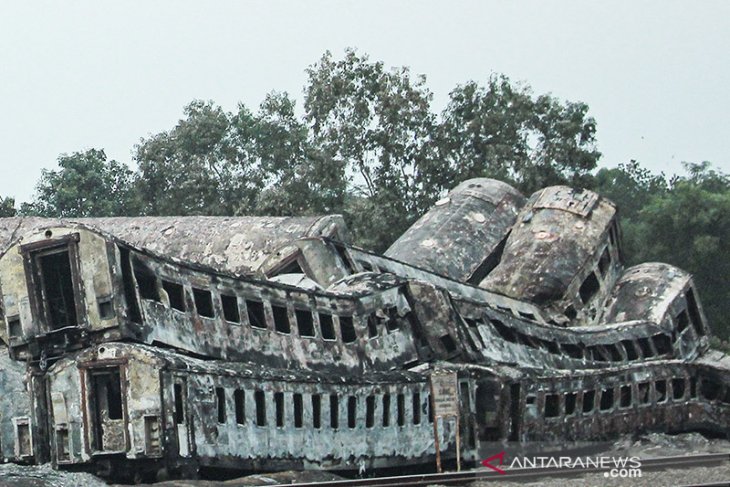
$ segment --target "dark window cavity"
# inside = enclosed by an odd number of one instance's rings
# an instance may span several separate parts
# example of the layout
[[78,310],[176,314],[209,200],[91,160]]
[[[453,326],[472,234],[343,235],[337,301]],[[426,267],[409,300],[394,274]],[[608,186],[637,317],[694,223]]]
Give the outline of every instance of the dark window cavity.
[[564,394],[565,402],[565,415],[571,415],[575,413],[576,406],[577,400],[577,393],[573,392]]
[[601,394],[600,403],[600,409],[603,411],[609,410],[613,408],[614,402],[614,391],[612,387],[607,389],[603,389]]
[[412,420],[414,425],[417,425],[421,423],[421,396],[419,392],[414,392],[412,396],[412,410],[413,416]]
[[559,394],[546,394],[545,399],[545,417],[548,418],[558,417],[560,413],[559,402]]
[[352,316],[339,316],[342,339],[344,343],[349,343],[353,342],[357,339],[356,335]]
[[314,337],[315,333],[313,319],[312,314],[310,310],[302,310],[296,309],[295,312],[299,334],[300,336],[305,337]]
[[184,411],[184,404],[185,400],[183,396],[182,384],[178,383],[174,383],[174,406],[175,424],[185,424],[186,421]]
[[620,387],[620,408],[627,408],[631,406],[632,402],[632,390],[630,385],[624,385]]
[[331,428],[336,429],[339,427],[339,405],[338,396],[335,394],[330,394],[330,424]]
[[680,400],[684,398],[685,392],[685,378],[676,378],[672,379],[672,383],[673,399]]
[[322,338],[326,340],[336,340],[335,330],[332,317],[330,314],[323,313],[319,313],[320,329],[321,327]]
[[194,300],[197,312],[199,316],[203,317],[212,318],[215,316],[213,308],[212,296],[209,290],[205,290],[193,288],[193,292]]
[[301,393],[294,393],[293,396],[294,421],[295,428],[303,428],[303,399]]
[[182,285],[170,281],[162,280],[162,286],[163,290],[167,293],[169,299],[170,307],[177,310],[182,311],[186,310],[185,304],[184,289]]
[[594,272],[591,272],[586,278],[582,284],[579,290],[579,294],[581,301],[585,304],[589,302],[595,295],[600,289],[600,284]]
[[135,261],[134,264],[134,275],[137,282],[140,298],[160,302],[160,299],[157,284],[157,279],[154,273],[146,266],[139,262]]
[[651,384],[648,382],[643,382],[638,384],[638,399],[640,404],[649,404],[651,401],[650,390],[651,392]]
[[221,302],[223,310],[224,319],[229,322],[236,323],[240,323],[241,321],[238,305],[238,300],[236,296],[231,295],[221,294]]
[[391,398],[389,393],[385,393],[382,398],[382,423],[383,427],[388,427],[390,424],[390,400]]
[[583,396],[582,410],[585,414],[593,411],[595,403],[595,391],[592,390],[588,391],[584,391]]
[[404,426],[405,422],[405,399],[404,394],[401,393],[397,395],[397,420],[398,426]]
[[282,333],[291,333],[290,325],[287,308],[284,306],[280,306],[272,304],[272,308],[273,316],[274,320],[275,330]]
[[284,394],[281,392],[275,392],[274,395],[275,408],[276,424],[277,427],[284,427]]
[[255,403],[256,409],[256,422],[257,426],[266,426],[266,412],[265,395],[264,391],[256,390],[254,396]]
[[321,428],[321,397],[318,393],[311,396],[312,410],[312,423],[313,428],[317,429]]
[[347,407],[348,409],[348,428],[355,428],[356,424],[357,400],[357,396],[348,396],[348,403]]
[[236,422],[237,424],[241,425],[245,424],[245,395],[244,391],[240,389],[236,389],[234,393],[235,412]]
[[217,410],[217,421],[222,424],[226,423],[226,413],[225,394],[225,390],[221,387],[216,387],[215,389]]
[[366,399],[366,427],[371,429],[374,425],[375,409],[375,398],[373,395],[369,395]]
[[267,327],[264,306],[263,302],[259,301],[251,300],[246,300],[247,314],[248,314],[249,322],[252,327],[265,329]]
[[656,398],[656,402],[659,403],[663,402],[667,400],[667,384],[666,380],[659,380],[655,382]]

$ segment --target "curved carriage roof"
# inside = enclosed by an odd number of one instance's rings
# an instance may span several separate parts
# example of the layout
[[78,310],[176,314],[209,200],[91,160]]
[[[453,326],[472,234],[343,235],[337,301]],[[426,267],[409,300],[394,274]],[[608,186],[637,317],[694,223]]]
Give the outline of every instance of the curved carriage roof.
[[0,238],[3,252],[24,235],[54,226],[66,226],[78,224],[108,234],[137,248],[147,250],[157,254],[206,266],[219,271],[240,274],[255,274],[262,263],[284,245],[296,239],[308,237],[327,237],[347,241],[348,233],[343,218],[339,215],[311,217],[215,217],[201,216],[179,217],[130,217],[74,218],[63,219],[51,218],[20,217],[0,219]]

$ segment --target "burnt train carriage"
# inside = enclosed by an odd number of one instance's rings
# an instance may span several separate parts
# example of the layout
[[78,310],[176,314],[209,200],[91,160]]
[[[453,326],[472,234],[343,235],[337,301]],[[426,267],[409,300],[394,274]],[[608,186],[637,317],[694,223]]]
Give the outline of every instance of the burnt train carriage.
[[[296,370],[279,370],[259,365],[194,359],[165,350],[141,345],[110,343],[92,347],[58,361],[46,372],[54,462],[60,466],[90,468],[95,464],[117,469],[133,462],[138,469],[178,471],[207,467],[247,470],[271,470],[289,468],[349,469],[388,467],[430,461],[436,453],[426,376],[405,372],[377,373],[347,377]],[[455,432],[448,422],[440,434],[441,450],[453,450]]]
[[506,238],[525,199],[519,192],[504,182],[483,178],[477,178],[462,182],[441,199],[386,250],[384,256],[463,282],[477,284],[497,265]]
[[343,289],[339,292],[305,289],[260,279],[217,272],[205,267],[182,263],[133,248],[124,242],[83,225],[40,229],[0,256],[0,280],[4,302],[6,326],[0,334],[16,357],[23,359],[56,356],[92,343],[124,339],[167,345],[198,355],[233,360],[255,360],[275,366],[327,367],[331,370],[358,370],[363,367],[390,368],[418,360],[409,329],[412,316],[404,292],[405,283],[392,276],[374,276],[368,291]]
[[577,326],[594,323],[599,309],[621,270],[621,256],[615,206],[594,192],[561,186],[547,187],[532,195],[520,213],[507,241],[501,261],[479,285],[486,289],[531,302],[543,308],[556,323],[566,326]]

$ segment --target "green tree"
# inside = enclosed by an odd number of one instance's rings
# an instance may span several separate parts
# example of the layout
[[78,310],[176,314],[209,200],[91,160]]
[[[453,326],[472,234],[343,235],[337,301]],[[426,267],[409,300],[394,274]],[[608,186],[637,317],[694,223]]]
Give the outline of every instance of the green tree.
[[617,205],[623,236],[623,252],[626,265],[635,265],[651,257],[647,253],[647,248],[643,229],[644,221],[640,213],[655,196],[664,195],[669,191],[669,183],[663,174],[656,175],[644,168],[634,159],[628,163],[620,164],[615,168],[601,168],[595,176],[594,190]]
[[309,78],[305,91],[305,111],[315,142],[325,156],[345,168],[348,179],[349,193],[345,211],[357,242],[372,249],[383,250],[421,214],[437,196],[425,190],[421,173],[433,155],[434,146],[431,141],[436,122],[434,114],[430,111],[431,94],[425,85],[425,77],[413,77],[408,69],[387,70],[381,62],[371,62],[367,56],[348,49],[343,59],[335,61],[329,52],[307,70]]
[[684,269],[693,274],[708,320],[717,334],[726,339],[730,336],[730,326],[725,318],[730,314],[730,283],[727,278],[730,274],[730,262],[727,257],[730,253],[730,177],[714,170],[708,162],[700,164],[685,164],[688,175],[673,178],[668,191],[656,194],[639,213],[641,241],[644,247],[642,259],[664,261]]
[[91,149],[87,151],[61,155],[58,160],[58,170],[42,170],[41,177],[36,187],[36,193],[33,201],[22,205],[21,210],[22,214],[52,217],[74,217],[135,215],[139,213],[140,209],[136,191],[136,178],[133,172],[125,165],[114,160],[108,160],[103,150]]
[[452,187],[462,180],[474,177],[490,177],[511,182],[527,194],[549,185],[562,184],[582,187],[591,186],[591,172],[595,169],[601,154],[596,149],[596,122],[588,113],[588,106],[582,103],[562,102],[548,94],[534,96],[529,86],[512,83],[506,76],[492,75],[485,88],[473,81],[460,85],[450,93],[450,101],[443,113],[438,133],[439,157],[428,176],[435,179],[429,185],[441,191]]
[[14,198],[10,197],[0,197],[0,217],[11,217],[16,216],[17,212],[15,206],[15,202]]

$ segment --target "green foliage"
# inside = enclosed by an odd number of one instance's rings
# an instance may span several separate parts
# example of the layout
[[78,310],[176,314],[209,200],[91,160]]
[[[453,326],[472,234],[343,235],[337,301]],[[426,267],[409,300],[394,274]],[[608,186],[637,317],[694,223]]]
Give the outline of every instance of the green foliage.
[[627,265],[650,261],[667,262],[691,273],[697,286],[708,320],[720,337],[727,339],[730,335],[730,325],[724,318],[730,314],[730,282],[726,279],[730,272],[730,262],[727,258],[730,253],[730,177],[714,170],[709,163],[685,164],[687,175],[675,176],[668,181],[663,175],[655,175],[640,167],[636,160],[614,169],[603,169],[596,175],[596,191],[618,203],[624,235],[624,252]]
[[489,177],[511,182],[527,194],[549,185],[562,184],[583,187],[591,184],[591,171],[595,168],[600,155],[595,146],[596,122],[587,116],[588,106],[582,103],[562,102],[549,95],[533,96],[529,87],[514,84],[505,76],[493,75],[485,88],[472,81],[458,87],[450,93],[450,102],[442,116],[443,121],[438,130],[439,168],[430,171],[430,175],[436,178],[432,183],[433,187],[441,190],[451,188],[461,181],[472,177]]
[[16,216],[17,212],[15,206],[15,202],[14,198],[10,197],[0,197],[0,217],[11,217]]
[[36,187],[36,194],[34,200],[21,206],[21,213],[27,215],[69,217],[106,216],[133,215],[140,213],[136,190],[136,175],[125,165],[114,160],[108,160],[103,150],[90,149],[84,152],[77,152],[70,155],[61,155],[58,160],[58,170],[42,170],[41,177]]

